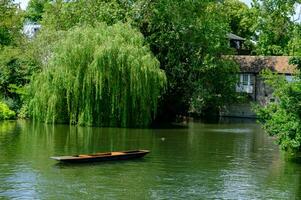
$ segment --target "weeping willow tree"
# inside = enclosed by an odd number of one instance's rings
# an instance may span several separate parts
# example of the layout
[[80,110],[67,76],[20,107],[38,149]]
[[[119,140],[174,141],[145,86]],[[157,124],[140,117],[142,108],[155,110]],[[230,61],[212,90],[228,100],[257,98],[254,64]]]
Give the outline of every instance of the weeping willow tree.
[[164,72],[160,70],[158,60],[151,54],[148,46],[145,46],[143,36],[137,31],[132,29],[130,26],[119,23],[112,26],[101,24],[95,27],[77,27],[68,31],[63,38],[55,43],[55,47],[47,63],[41,72],[33,76],[30,86],[30,96],[29,107],[30,113],[34,119],[50,123],[67,123],[90,126],[102,126],[141,127],[149,125],[156,113],[158,99],[166,83],[166,78]]

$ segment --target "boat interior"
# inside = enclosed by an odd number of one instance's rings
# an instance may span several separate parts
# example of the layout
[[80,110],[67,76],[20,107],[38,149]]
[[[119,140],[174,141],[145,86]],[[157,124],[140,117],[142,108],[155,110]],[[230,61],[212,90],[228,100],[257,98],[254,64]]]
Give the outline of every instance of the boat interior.
[[103,153],[87,154],[81,154],[73,156],[74,157],[89,157],[104,156],[114,156],[127,154],[132,153],[136,153],[141,151],[138,150],[133,150],[133,151],[117,152],[109,152]]

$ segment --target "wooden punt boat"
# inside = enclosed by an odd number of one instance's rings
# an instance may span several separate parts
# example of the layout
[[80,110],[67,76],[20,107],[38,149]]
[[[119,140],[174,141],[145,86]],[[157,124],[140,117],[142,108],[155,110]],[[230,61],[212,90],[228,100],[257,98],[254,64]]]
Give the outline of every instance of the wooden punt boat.
[[145,150],[131,150],[133,151],[129,151],[109,152],[102,153],[88,154],[83,154],[71,156],[66,156],[52,157],[50,158],[61,162],[77,163],[84,162],[92,162],[107,161],[120,160],[124,160],[131,159],[140,158],[144,156],[150,152],[151,151]]

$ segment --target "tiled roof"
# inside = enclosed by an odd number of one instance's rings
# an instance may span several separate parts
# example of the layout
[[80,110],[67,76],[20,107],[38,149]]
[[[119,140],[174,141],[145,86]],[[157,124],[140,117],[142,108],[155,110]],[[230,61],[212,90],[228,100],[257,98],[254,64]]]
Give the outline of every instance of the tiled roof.
[[294,73],[296,69],[294,65],[290,65],[289,62],[290,57],[288,56],[233,56],[234,60],[239,64],[241,72],[258,73],[263,69],[267,68],[274,72],[280,73],[283,74],[292,74]]

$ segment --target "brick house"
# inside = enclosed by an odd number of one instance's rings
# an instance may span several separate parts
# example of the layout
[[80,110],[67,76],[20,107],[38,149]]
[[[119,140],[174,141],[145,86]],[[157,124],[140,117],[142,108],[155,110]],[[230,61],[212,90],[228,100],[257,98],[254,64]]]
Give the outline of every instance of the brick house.
[[287,81],[292,81],[292,76],[295,71],[295,67],[289,64],[290,57],[286,56],[245,56],[237,55],[233,57],[240,67],[240,74],[238,74],[239,81],[236,87],[236,91],[239,92],[245,93],[249,96],[250,102],[234,105],[229,105],[224,108],[221,112],[221,116],[236,117],[241,117],[256,118],[255,114],[251,109],[251,102],[260,103],[258,104],[265,105],[274,100],[272,93],[272,89],[266,85],[260,76],[260,72],[264,69],[268,69],[281,75],[285,76]]

